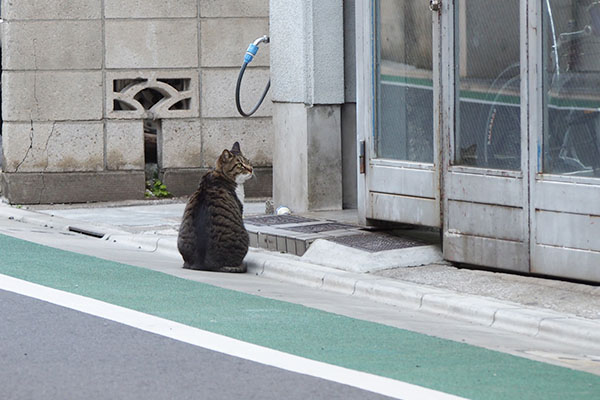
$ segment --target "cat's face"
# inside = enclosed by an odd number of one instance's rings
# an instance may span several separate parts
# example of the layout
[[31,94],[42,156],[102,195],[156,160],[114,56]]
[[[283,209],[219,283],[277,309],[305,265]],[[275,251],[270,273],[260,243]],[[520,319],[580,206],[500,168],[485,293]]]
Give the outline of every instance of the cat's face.
[[253,168],[249,160],[242,155],[240,148],[239,143],[235,142],[231,150],[224,150],[216,163],[216,170],[222,172],[225,176],[239,184],[242,184],[253,176]]

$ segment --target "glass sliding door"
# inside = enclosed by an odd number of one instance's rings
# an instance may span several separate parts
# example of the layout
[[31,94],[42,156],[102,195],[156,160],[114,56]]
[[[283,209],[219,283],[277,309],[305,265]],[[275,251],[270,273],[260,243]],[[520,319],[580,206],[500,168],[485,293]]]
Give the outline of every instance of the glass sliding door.
[[531,165],[533,180],[531,199],[531,253],[532,257],[531,272],[600,282],[600,0],[541,0],[540,20],[543,30],[532,34],[539,35],[541,55],[535,61],[540,66],[541,98],[535,102],[542,107],[530,130],[535,133],[531,147],[537,154]]
[[448,20],[452,25],[453,38],[444,46],[452,56],[453,72],[448,74],[447,90],[444,97],[450,106],[444,120],[448,125],[449,155],[448,166],[443,175],[444,187],[444,256],[447,260],[523,272],[529,271],[529,233],[527,196],[528,174],[523,173],[523,144],[527,137],[527,122],[522,122],[527,96],[522,96],[521,87],[527,66],[526,13],[525,0],[456,0],[450,4]]

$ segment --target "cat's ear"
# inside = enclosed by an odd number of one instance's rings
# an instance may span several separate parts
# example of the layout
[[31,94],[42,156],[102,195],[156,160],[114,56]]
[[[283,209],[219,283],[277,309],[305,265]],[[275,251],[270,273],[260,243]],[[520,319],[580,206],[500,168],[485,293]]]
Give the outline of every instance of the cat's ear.
[[231,153],[236,154],[241,154],[241,152],[239,142],[236,141],[233,145],[231,151]]
[[221,160],[226,161],[230,160],[233,156],[233,155],[229,150],[225,149],[222,153],[220,157]]

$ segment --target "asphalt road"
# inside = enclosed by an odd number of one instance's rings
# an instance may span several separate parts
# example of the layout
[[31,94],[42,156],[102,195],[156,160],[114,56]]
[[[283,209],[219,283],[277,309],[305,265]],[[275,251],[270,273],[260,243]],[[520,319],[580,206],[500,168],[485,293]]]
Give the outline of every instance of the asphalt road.
[[227,355],[140,330],[108,320],[5,291],[0,291],[0,365],[0,398],[8,400],[29,399],[270,399],[382,399],[387,397],[333,382],[287,371]]
[[[261,347],[257,354],[273,350],[329,365],[469,398],[494,399],[534,398],[547,399],[590,399],[600,393],[600,376],[594,375],[464,343],[481,342],[484,347],[501,335],[457,322],[411,314],[379,304],[370,304],[339,295],[311,291],[249,275],[197,274],[183,277],[180,265],[163,260],[151,270],[73,252],[87,248],[104,255],[120,253],[108,242],[41,229],[28,230],[14,221],[0,231],[0,289],[11,279],[43,285],[29,293],[35,298],[42,287],[75,297],[75,305],[89,299],[144,315],[157,317]],[[192,344],[173,339],[167,328],[163,336],[112,321],[95,316],[82,305],[83,313],[3,291],[0,301],[0,398],[121,398],[154,398],[185,398],[187,391],[212,390],[207,398],[264,398],[272,392],[279,398],[331,398],[340,393],[349,399],[356,391],[358,398],[366,398],[367,392],[326,379],[312,377],[250,361],[253,357],[233,357],[209,350],[201,343]],[[501,339],[523,350],[533,349],[536,343],[510,335]],[[152,254],[124,252],[140,265],[152,266]],[[11,237],[6,234],[53,243],[70,251],[60,250]],[[126,390],[117,396],[110,390]],[[1,390],[18,390],[5,395]]]

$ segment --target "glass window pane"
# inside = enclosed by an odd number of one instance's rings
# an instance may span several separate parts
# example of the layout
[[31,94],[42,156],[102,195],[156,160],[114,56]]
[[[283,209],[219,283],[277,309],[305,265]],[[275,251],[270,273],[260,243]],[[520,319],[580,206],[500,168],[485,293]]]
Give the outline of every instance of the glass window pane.
[[429,163],[433,163],[433,121],[432,66],[432,18],[427,1],[395,0],[379,0],[378,5],[377,30],[378,34],[377,58],[377,105],[378,125],[376,139],[377,157]]
[[519,170],[521,166],[520,75],[520,66],[519,61],[520,51],[519,0],[459,0],[456,16],[457,35],[458,89],[457,115],[455,141],[455,164],[498,169]]
[[543,149],[543,172],[555,174],[600,177],[600,1],[588,0],[543,0],[544,18],[543,60],[544,80],[544,126]]

